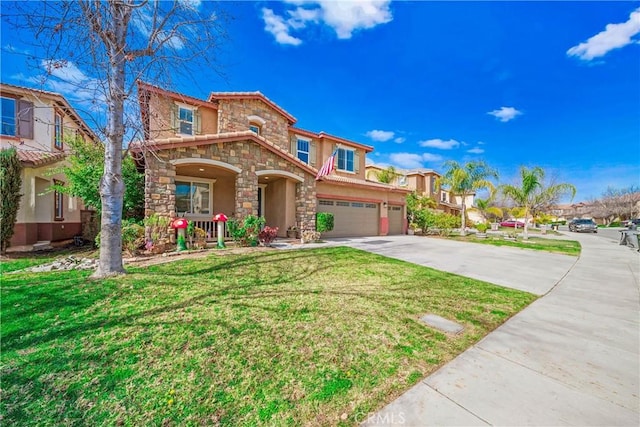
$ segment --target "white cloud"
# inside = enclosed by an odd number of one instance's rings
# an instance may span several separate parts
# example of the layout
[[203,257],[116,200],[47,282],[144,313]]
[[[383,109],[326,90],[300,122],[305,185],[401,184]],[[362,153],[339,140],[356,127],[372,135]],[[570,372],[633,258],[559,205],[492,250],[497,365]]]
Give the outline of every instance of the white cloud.
[[351,1],[317,0],[313,1],[287,1],[296,8],[285,11],[288,17],[275,14],[273,9],[262,8],[263,19],[265,23],[265,30],[273,34],[279,44],[298,45],[302,43],[301,39],[290,34],[293,30],[301,31],[311,24],[320,25],[325,25],[333,29],[339,39],[350,39],[355,31],[373,28],[378,25],[390,22],[393,18],[389,6],[390,0],[368,0]]
[[265,30],[273,35],[279,44],[285,44],[297,46],[303,43],[301,39],[291,36],[289,32],[291,25],[285,22],[284,18],[274,14],[273,10],[266,8],[262,8],[263,15],[263,19],[265,23]]
[[80,104],[92,110],[104,109],[104,105],[105,93],[99,80],[87,75],[81,70],[73,62],[64,60],[44,60],[40,62],[42,67],[46,72],[47,76],[33,77],[31,78],[39,80],[45,85],[48,90],[62,94],[69,100]]
[[393,138],[395,134],[393,131],[376,130],[373,130],[366,132],[366,136],[375,141],[384,142],[389,140]]
[[422,147],[427,147],[440,149],[444,150],[448,150],[453,148],[457,148],[461,143],[452,139],[448,140],[436,139],[431,139],[429,140],[419,141],[418,144]]
[[396,137],[394,140],[394,142],[400,144],[406,141],[406,138],[402,137]]
[[502,122],[507,122],[513,119],[517,116],[523,114],[522,112],[518,110],[513,107],[500,107],[502,108],[486,113],[492,115],[498,119]]
[[475,147],[466,151],[467,153],[476,154],[481,154],[485,152],[485,150],[479,147]]
[[441,156],[429,153],[420,154],[412,153],[403,152],[399,153],[390,153],[389,158],[391,163],[401,168],[408,169],[412,169],[419,168],[423,167],[424,162],[439,162],[443,160]]
[[582,60],[588,61],[605,55],[610,51],[634,43],[633,37],[640,33],[640,8],[638,8],[630,14],[629,18],[626,22],[617,24],[607,24],[605,30],[589,38],[588,40],[570,48],[567,52],[567,56],[575,56]]

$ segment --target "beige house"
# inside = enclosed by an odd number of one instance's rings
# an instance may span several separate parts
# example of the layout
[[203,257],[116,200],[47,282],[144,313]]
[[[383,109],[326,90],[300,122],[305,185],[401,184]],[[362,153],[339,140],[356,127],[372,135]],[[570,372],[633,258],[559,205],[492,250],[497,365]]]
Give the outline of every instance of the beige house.
[[[462,200],[462,196],[452,194],[448,189],[444,188],[439,189],[436,183],[441,176],[439,173],[431,169],[422,168],[410,170],[396,169],[399,175],[391,184],[411,191],[415,191],[420,195],[432,198],[437,204],[436,209],[456,215],[460,215]],[[378,174],[386,168],[373,164],[366,165],[366,174],[369,179],[377,181]],[[465,204],[468,208],[472,206],[474,202],[474,195],[467,195],[465,198]]]
[[81,217],[83,213],[83,206],[80,200],[48,189],[55,182],[65,185],[65,176],[61,174],[52,174],[52,170],[61,165],[68,151],[64,141],[66,136],[71,135],[94,140],[98,139],[61,94],[0,83],[1,113],[0,148],[16,147],[23,169],[22,176],[21,201],[13,236],[10,246],[44,246],[51,242],[69,239],[81,234]]
[[[146,178],[146,216],[156,214],[170,218],[185,217],[207,231],[210,238],[215,236],[215,228],[211,217],[219,212],[238,219],[250,214],[264,216],[268,226],[279,227],[279,236],[286,236],[287,229],[314,230],[316,212],[332,212],[335,219],[334,230],[323,235],[328,237],[403,234],[406,229],[405,196],[410,190],[367,180],[365,176],[365,159],[372,147],[325,133],[305,130],[295,126],[296,118],[259,92],[211,93],[206,101],[143,83],[139,83],[138,91],[146,140],[135,149],[143,154]],[[335,151],[335,172],[316,181],[318,170]]]

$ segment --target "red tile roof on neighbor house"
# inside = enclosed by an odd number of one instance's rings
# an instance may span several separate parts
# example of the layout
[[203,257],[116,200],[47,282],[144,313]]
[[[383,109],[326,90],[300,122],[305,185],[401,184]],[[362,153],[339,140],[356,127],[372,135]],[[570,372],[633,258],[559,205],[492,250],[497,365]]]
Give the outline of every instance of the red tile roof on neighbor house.
[[277,111],[282,115],[293,125],[297,120],[296,118],[258,91],[254,92],[211,92],[210,94],[209,101],[224,100],[246,99],[255,100],[260,100],[262,101]]
[[326,175],[321,178],[321,180],[331,184],[342,184],[352,186],[357,186],[373,188],[378,189],[384,189],[393,192],[409,193],[412,191],[407,189],[388,184],[354,178],[341,176],[337,175]]
[[29,167],[38,167],[46,165],[57,162],[65,158],[65,154],[62,152],[51,152],[31,150],[18,150],[17,152],[19,160],[24,166]]

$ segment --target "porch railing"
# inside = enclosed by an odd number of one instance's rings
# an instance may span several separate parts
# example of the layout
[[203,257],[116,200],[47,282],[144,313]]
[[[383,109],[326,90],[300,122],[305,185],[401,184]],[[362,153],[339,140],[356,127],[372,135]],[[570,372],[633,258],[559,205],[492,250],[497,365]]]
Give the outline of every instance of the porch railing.
[[[210,220],[195,218],[190,218],[187,216],[186,218],[190,221],[194,222],[195,227],[200,228],[204,230],[206,234],[206,241],[217,241],[217,231],[216,222]],[[230,237],[225,223],[224,230],[224,235],[225,239],[231,238]]]

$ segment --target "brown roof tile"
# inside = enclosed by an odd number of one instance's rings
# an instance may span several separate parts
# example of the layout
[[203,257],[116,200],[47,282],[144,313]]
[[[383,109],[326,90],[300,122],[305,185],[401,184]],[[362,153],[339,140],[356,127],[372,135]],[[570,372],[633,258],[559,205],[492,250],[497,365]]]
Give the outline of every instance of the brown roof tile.
[[65,158],[65,154],[62,152],[54,152],[23,150],[17,150],[18,157],[21,162],[24,165],[28,167],[38,167],[46,165],[60,161]]

